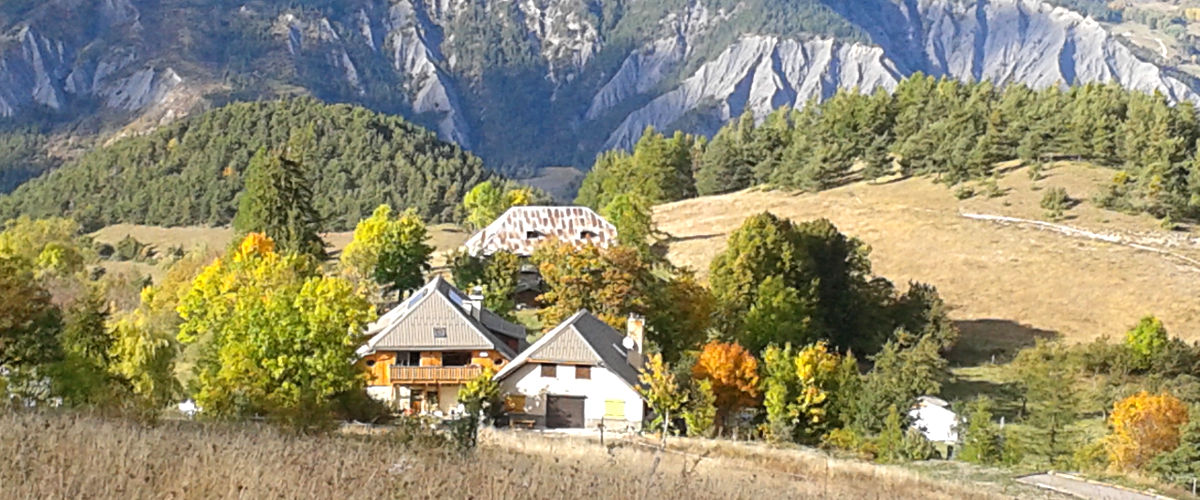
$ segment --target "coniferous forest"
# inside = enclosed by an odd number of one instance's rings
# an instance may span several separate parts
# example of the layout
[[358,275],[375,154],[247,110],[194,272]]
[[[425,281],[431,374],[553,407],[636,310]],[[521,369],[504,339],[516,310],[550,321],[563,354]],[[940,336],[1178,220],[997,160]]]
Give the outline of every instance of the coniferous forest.
[[308,98],[233,104],[159,129],[149,135],[121,140],[92,152],[22,186],[0,200],[0,220],[18,216],[69,216],[89,230],[113,223],[136,223],[168,226],[191,225],[223,225],[232,222],[250,159],[260,150],[280,154],[294,135],[310,135],[302,162],[313,185],[314,207],[324,222],[324,229],[348,229],[381,204],[415,208],[425,220],[446,221],[461,219],[460,201],[469,188],[494,176],[478,158],[455,145],[438,140],[436,135],[403,119],[348,105],[332,105]]
[[1129,91],[1114,84],[1093,84],[1062,89],[1053,86],[1039,91],[1020,84],[999,88],[987,82],[975,83],[917,75],[901,82],[892,94],[842,91],[825,101],[797,109],[780,108],[760,121],[747,114],[723,127],[711,140],[678,134],[668,138],[649,129],[632,153],[612,152],[601,155],[580,190],[578,202],[601,207],[630,185],[652,204],[701,195],[718,194],[760,185],[786,189],[821,190],[858,180],[898,175],[928,175],[950,185],[992,176],[997,163],[1017,159],[1032,165],[1059,159],[1084,160],[1114,168],[1113,182],[1104,188],[1098,201],[1107,208],[1129,212],[1147,212],[1158,217],[1195,218],[1200,212],[1200,158],[1196,158],[1200,128],[1192,102],[1171,104],[1162,96]]

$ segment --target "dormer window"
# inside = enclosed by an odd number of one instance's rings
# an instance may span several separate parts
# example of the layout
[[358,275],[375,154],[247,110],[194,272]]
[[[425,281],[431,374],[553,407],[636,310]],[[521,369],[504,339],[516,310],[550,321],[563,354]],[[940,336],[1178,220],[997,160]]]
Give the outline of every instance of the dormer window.
[[597,238],[598,234],[594,232],[589,230],[585,230],[580,233],[581,240],[582,239],[590,239]]
[[447,338],[447,329],[444,327],[433,327],[433,335],[435,339],[442,339]]
[[541,239],[544,235],[540,231],[532,230],[526,232],[526,239]]

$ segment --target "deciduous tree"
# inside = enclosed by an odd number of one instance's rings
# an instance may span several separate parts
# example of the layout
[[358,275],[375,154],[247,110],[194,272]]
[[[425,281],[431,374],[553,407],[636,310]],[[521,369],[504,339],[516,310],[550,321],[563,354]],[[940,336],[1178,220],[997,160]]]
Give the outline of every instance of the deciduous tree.
[[693,378],[711,381],[716,399],[718,426],[725,426],[729,417],[737,411],[757,404],[760,393],[758,367],[758,363],[754,356],[737,343],[713,341],[704,346],[693,369]]
[[638,388],[654,415],[654,419],[649,423],[649,428],[656,431],[663,430],[663,424],[665,420],[669,430],[671,415],[678,415],[680,410],[687,401],[687,393],[681,389],[671,369],[670,365],[665,362],[660,354],[652,354],[648,359],[645,367],[638,377],[642,385]]
[[1111,431],[1107,439],[1107,445],[1110,461],[1113,467],[1123,470],[1133,470],[1142,468],[1158,455],[1173,450],[1179,445],[1182,426],[1188,421],[1188,409],[1178,398],[1166,393],[1155,395],[1143,391],[1116,402],[1108,420]]

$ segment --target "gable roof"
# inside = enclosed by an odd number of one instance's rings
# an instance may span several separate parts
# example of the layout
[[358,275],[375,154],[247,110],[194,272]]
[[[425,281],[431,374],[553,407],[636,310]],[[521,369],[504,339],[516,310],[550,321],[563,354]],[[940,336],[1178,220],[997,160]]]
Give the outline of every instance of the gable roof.
[[[513,206],[485,228],[473,235],[464,245],[472,256],[488,255],[504,249],[521,256],[531,256],[537,244],[548,237],[577,244],[592,243],[598,246],[605,247],[616,243],[617,232],[615,227],[590,208],[579,206]],[[534,238],[527,237],[531,232],[540,235]]]
[[624,335],[603,322],[585,309],[579,311],[549,332],[505,366],[495,377],[496,381],[506,377],[528,362],[542,361],[561,362],[592,363],[609,370],[634,389],[641,385],[638,379],[639,370],[629,363],[627,349],[623,346]]
[[[495,350],[507,359],[515,358],[516,352],[502,340],[502,336],[516,338],[520,342],[524,336],[524,328],[506,321],[493,313],[480,308],[476,317],[476,311],[467,300],[466,295],[448,283],[440,276],[435,276],[432,280],[399,305],[386,313],[368,327],[366,333],[372,337],[358,351],[360,357],[379,350]],[[444,337],[435,337],[434,328],[446,330]]]

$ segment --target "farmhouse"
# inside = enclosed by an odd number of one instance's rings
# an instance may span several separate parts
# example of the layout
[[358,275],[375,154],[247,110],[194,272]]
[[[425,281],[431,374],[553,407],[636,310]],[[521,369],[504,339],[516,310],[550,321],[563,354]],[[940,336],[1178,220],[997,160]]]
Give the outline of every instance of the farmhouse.
[[920,430],[929,441],[952,446],[958,441],[957,427],[959,416],[948,408],[949,404],[942,399],[930,396],[921,396],[914,404],[909,414],[914,426]]
[[552,238],[577,244],[591,243],[603,247],[616,244],[617,232],[614,226],[590,208],[578,206],[520,206],[511,208],[490,224],[472,236],[464,245],[467,251],[473,256],[487,256],[499,251],[508,251],[522,257],[530,257],[537,245],[543,241]]
[[402,411],[417,413],[449,414],[458,407],[457,395],[460,387],[466,382],[479,376],[485,368],[501,369],[525,346],[525,327],[510,323],[482,306],[483,296],[465,294],[437,276],[402,303],[368,326],[369,341],[357,351],[369,375],[368,393],[377,399],[388,402]]
[[640,428],[645,412],[645,402],[635,388],[639,385],[638,374],[643,365],[642,349],[645,319],[632,315],[627,324],[628,336],[623,335],[585,310],[581,310],[545,335],[496,374],[502,392],[507,395],[506,406],[513,424],[525,423],[548,428],[571,428],[594,427],[602,423],[608,429]]

